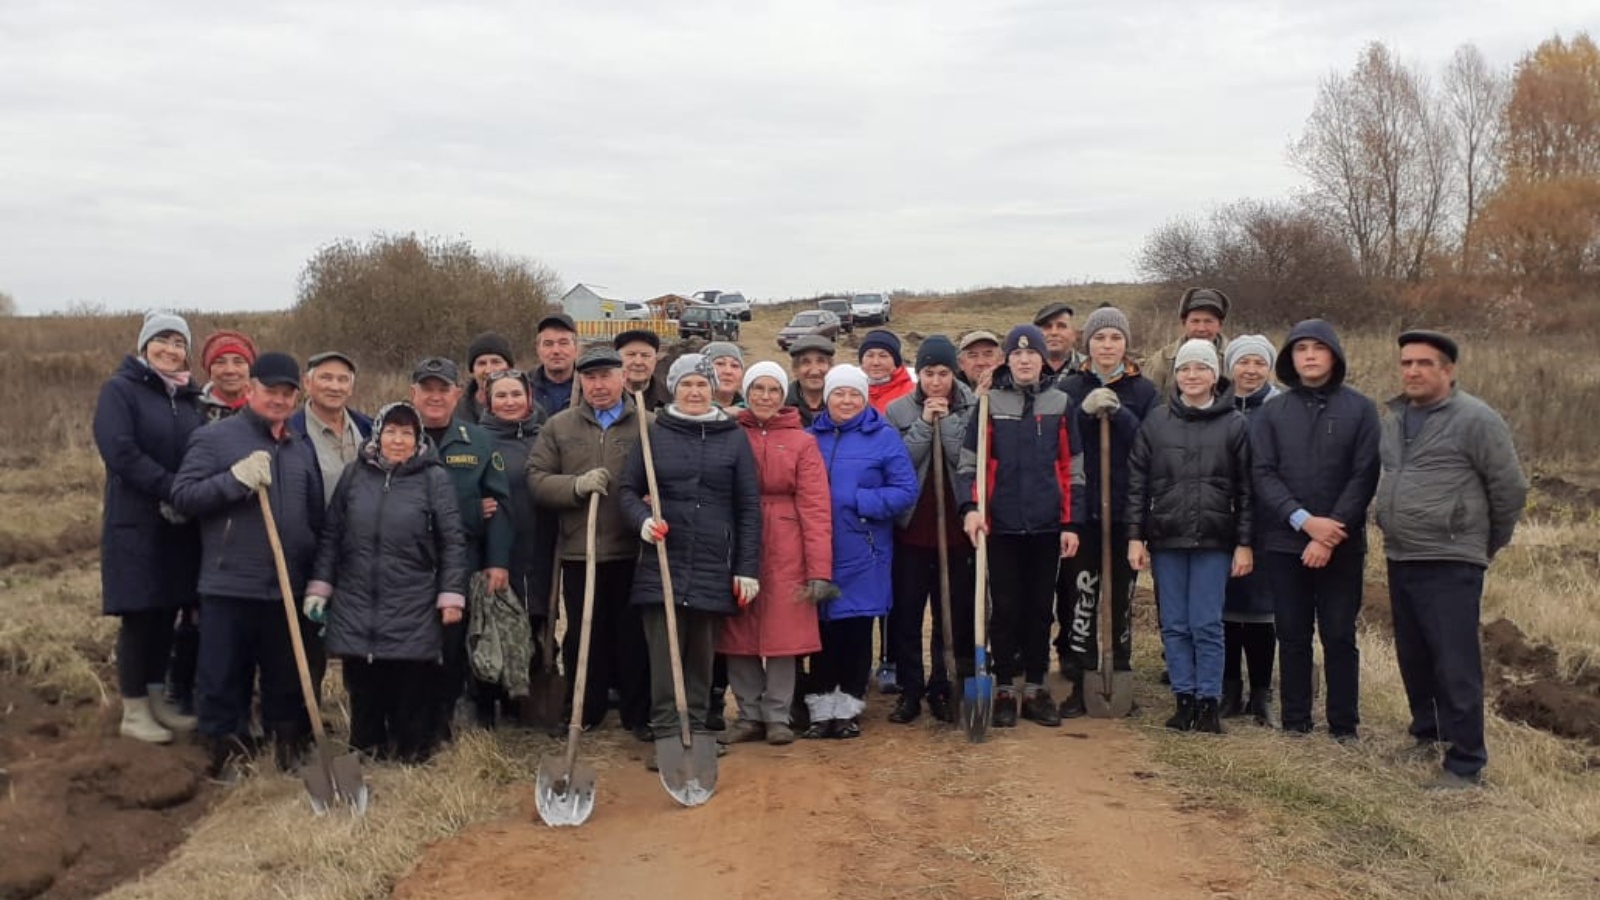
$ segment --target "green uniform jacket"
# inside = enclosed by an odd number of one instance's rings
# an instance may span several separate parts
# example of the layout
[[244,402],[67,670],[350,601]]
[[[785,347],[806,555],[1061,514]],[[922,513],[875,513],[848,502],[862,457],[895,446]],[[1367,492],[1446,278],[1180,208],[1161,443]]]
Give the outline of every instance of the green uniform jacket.
[[[493,437],[478,425],[452,421],[435,451],[449,474],[457,495],[461,521],[467,537],[469,569],[509,568],[516,533],[510,515],[510,495],[505,463],[496,449]],[[483,498],[492,498],[499,504],[495,515],[486,520],[481,513]]]

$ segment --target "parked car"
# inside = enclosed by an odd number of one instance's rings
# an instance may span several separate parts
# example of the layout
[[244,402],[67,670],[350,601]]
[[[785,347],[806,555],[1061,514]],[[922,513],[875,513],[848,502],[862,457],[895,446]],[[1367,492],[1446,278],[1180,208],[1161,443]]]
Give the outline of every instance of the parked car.
[[738,320],[719,307],[705,306],[691,306],[684,311],[679,321],[679,332],[680,340],[695,336],[708,341],[720,340],[738,341],[740,328]]
[[846,334],[850,334],[854,332],[855,318],[850,299],[845,297],[825,297],[818,300],[817,308],[835,313],[839,320],[839,332]]
[[712,290],[697,291],[691,298],[697,303],[717,306],[723,309],[741,321],[752,321],[751,305],[748,299],[741,293],[733,291]]
[[650,318],[648,306],[644,302],[624,301],[622,310],[617,317],[624,320],[645,320]]
[[833,340],[837,338],[840,328],[840,321],[837,315],[825,309],[799,311],[778,333],[776,340],[780,350],[787,351],[793,342],[804,336],[815,335]]
[[854,294],[850,300],[855,319],[857,324],[888,324],[891,320],[891,299],[888,293],[875,292]]

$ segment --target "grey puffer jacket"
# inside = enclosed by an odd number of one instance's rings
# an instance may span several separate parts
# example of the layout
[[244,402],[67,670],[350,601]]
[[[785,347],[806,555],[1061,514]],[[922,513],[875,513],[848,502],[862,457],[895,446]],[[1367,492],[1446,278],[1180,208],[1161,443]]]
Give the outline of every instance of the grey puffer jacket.
[[[921,416],[926,399],[919,384],[913,392],[890,403],[884,416],[900,435],[905,444],[918,478],[919,492],[926,490],[932,473],[933,445],[933,427]],[[966,425],[976,404],[976,396],[971,389],[959,381],[954,381],[948,415],[941,420],[940,427],[946,470],[946,483],[953,486],[956,482]],[[899,528],[907,528],[915,514],[914,506],[899,516],[896,523]]]
[[1461,562],[1486,567],[1495,554],[1509,543],[1526,501],[1527,484],[1507,425],[1493,409],[1474,396],[1457,390],[1432,412],[1409,446],[1404,435],[1405,397],[1397,398],[1389,403],[1390,415],[1382,422],[1380,448],[1382,471],[1377,497],[1377,521],[1384,534],[1385,558],[1399,562],[1430,561]]
[[1245,417],[1234,408],[1232,392],[1224,378],[1221,392],[1208,408],[1190,407],[1175,396],[1166,404],[1151,411],[1141,427],[1130,455],[1129,539],[1146,541],[1152,550],[1194,550],[1227,551],[1252,546],[1254,517],[1249,436]]
[[334,494],[306,593],[328,597],[327,649],[331,654],[369,659],[429,661],[439,659],[442,651],[441,607],[464,606],[469,574],[466,567],[466,541],[451,480],[424,436],[412,457],[396,466],[379,454],[376,440],[388,415],[401,404],[393,404],[381,412],[374,424],[374,438],[363,447],[361,458],[346,468]]

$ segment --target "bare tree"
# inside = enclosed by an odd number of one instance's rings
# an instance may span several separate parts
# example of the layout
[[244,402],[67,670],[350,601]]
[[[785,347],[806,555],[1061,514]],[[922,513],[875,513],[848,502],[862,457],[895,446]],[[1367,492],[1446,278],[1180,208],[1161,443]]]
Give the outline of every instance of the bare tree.
[[1174,283],[1203,282],[1217,272],[1205,229],[1192,217],[1179,217],[1159,227],[1147,237],[1137,263],[1139,271],[1151,280]]
[[1444,82],[1445,112],[1452,132],[1456,164],[1460,178],[1462,223],[1460,245],[1460,271],[1470,274],[1477,266],[1474,242],[1474,227],[1485,198],[1501,183],[1504,171],[1499,157],[1510,83],[1506,73],[1492,68],[1476,45],[1466,44],[1457,49],[1445,71]]

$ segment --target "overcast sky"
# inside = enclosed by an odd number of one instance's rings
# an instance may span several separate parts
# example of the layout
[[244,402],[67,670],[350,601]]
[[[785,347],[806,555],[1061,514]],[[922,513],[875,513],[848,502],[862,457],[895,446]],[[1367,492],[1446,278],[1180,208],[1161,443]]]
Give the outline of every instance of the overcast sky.
[[1350,68],[1365,42],[1384,40],[1404,59],[1434,72],[1460,43],[1476,42],[1493,63],[1509,65],[1545,37],[1600,27],[1594,0],[1261,2],[985,2],[978,0],[743,2],[736,0],[426,3],[402,0],[235,4],[195,0],[3,0],[0,4],[0,285],[30,313],[87,301],[111,308],[277,308],[292,305],[299,269],[324,242],[406,230],[467,239],[480,248],[532,257],[556,269],[565,284],[590,281],[632,298],[715,286],[773,299],[835,289],[932,288],[1128,279],[1143,235],[1167,219],[1241,197],[1284,195],[1298,184],[1283,152],[1308,115],[1319,78]]

